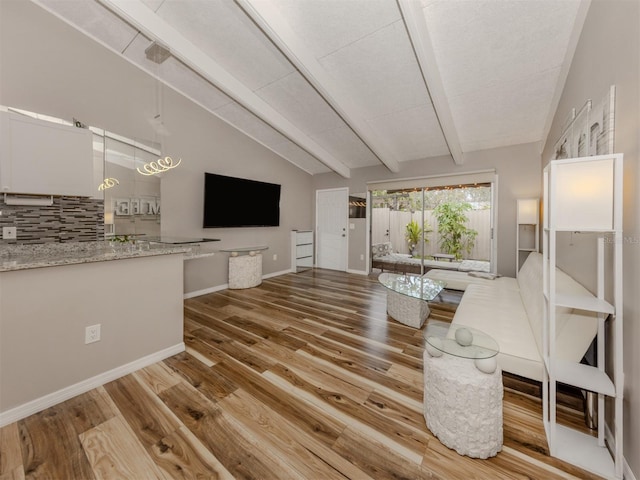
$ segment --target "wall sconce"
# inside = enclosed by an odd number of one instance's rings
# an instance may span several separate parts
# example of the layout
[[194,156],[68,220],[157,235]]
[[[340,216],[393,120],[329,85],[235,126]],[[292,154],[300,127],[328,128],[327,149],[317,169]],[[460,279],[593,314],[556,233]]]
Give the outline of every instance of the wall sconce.
[[517,224],[537,224],[539,216],[538,209],[539,199],[535,198],[529,198],[525,199],[517,199]]
[[138,166],[137,169],[138,173],[143,174],[141,175],[149,176],[165,172],[172,169],[176,167],[181,163],[182,159],[180,159],[174,164],[171,157],[167,156],[168,157],[160,158],[156,161],[149,162],[143,165],[142,170]]

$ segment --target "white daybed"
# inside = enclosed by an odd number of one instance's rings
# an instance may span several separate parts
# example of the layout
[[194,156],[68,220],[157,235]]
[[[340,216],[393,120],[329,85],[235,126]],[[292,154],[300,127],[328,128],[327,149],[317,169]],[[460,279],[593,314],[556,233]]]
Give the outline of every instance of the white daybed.
[[[465,325],[482,331],[493,337],[499,344],[498,364],[504,371],[539,381],[543,381],[544,369],[542,355],[543,299],[542,286],[542,254],[531,253],[520,270],[518,278],[499,277],[493,280],[475,277],[462,272],[431,270],[424,275],[430,279],[447,281],[447,288],[457,288],[465,291],[451,324]],[[581,361],[597,333],[597,318],[595,313],[568,308],[560,308],[557,315],[556,347],[559,358],[577,362]],[[558,269],[556,279],[558,292],[576,295],[593,296],[590,292],[564,272]]]

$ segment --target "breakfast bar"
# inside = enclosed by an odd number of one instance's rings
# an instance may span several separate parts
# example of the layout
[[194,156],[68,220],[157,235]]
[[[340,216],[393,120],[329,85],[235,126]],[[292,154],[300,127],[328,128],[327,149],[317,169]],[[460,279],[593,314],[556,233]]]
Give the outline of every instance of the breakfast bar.
[[186,247],[113,246],[106,242],[83,242],[70,244],[5,246],[0,253],[0,364],[2,368],[0,379],[0,424],[6,424],[60,402],[126,374],[184,350],[183,335],[183,255],[190,253]]

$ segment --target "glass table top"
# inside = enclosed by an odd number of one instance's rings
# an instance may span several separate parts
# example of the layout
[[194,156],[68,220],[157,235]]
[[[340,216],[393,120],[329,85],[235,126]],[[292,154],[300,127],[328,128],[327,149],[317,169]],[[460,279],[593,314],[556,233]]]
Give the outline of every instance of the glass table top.
[[472,359],[484,359],[496,356],[499,352],[499,345],[491,336],[479,330],[462,325],[452,324],[449,328],[446,337],[436,336],[425,336],[426,341],[429,346],[447,354],[463,358]]
[[270,247],[262,245],[260,246],[239,247],[235,248],[225,248],[218,250],[222,252],[233,253],[245,253],[258,252],[266,250]]
[[209,238],[190,238],[186,237],[164,236],[144,236],[140,239],[153,243],[171,244],[175,245],[184,244],[204,243],[211,242],[217,242],[221,239]]
[[379,282],[387,288],[397,293],[425,301],[431,301],[440,293],[445,286],[445,282],[432,280],[421,276],[413,275],[406,275],[387,273],[381,273],[378,278]]

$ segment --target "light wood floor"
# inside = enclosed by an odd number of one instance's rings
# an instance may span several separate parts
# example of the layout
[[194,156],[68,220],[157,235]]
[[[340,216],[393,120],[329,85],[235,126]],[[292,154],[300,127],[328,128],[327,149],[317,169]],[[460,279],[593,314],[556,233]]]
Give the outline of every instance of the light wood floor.
[[[525,394],[508,386],[520,383],[505,377],[504,420],[504,450],[491,460],[476,460],[461,456],[443,446],[427,429],[422,414],[422,332],[402,325],[386,317],[384,289],[373,278],[323,270],[273,277],[254,289],[218,292],[185,301],[185,339],[187,351],[0,429],[0,480],[28,478],[55,479],[241,478],[246,479],[505,479],[597,478],[546,455],[546,443],[541,420],[541,408],[535,385],[521,383]],[[444,295],[442,305],[433,304],[433,318],[451,318],[456,296]],[[565,420],[579,424],[581,420],[568,403]]]

